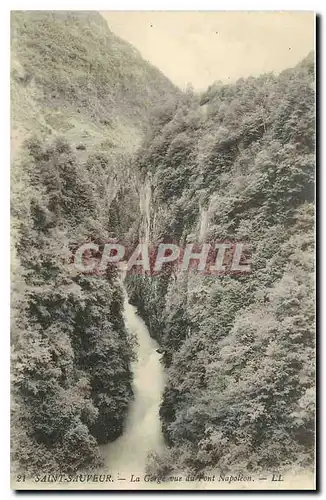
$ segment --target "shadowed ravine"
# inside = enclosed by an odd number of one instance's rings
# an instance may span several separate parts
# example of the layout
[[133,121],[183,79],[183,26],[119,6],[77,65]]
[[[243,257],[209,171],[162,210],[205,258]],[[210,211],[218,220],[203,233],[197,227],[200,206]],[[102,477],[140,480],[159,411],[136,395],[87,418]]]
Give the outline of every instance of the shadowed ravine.
[[105,468],[111,473],[117,474],[129,480],[132,473],[142,475],[145,471],[147,456],[150,451],[159,451],[163,446],[163,439],[159,417],[159,406],[161,401],[164,384],[163,366],[160,362],[161,355],[155,351],[159,346],[150,336],[144,321],[137,315],[137,308],[129,304],[127,295],[125,291],[124,306],[124,316],[127,329],[136,336],[138,343],[136,348],[137,360],[132,364],[133,377],[134,399],[130,406],[123,435],[115,441],[103,447],[102,452],[105,458]]

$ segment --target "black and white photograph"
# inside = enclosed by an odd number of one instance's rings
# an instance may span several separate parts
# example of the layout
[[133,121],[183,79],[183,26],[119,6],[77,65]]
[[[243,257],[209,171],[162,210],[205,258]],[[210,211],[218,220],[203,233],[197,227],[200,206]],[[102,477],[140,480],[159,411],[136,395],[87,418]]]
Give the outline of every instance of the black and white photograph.
[[10,16],[10,235],[11,326],[10,379],[11,489],[16,490],[214,490],[253,491],[316,490],[316,257],[315,253],[316,101],[316,14],[312,11],[225,11],[12,10]]

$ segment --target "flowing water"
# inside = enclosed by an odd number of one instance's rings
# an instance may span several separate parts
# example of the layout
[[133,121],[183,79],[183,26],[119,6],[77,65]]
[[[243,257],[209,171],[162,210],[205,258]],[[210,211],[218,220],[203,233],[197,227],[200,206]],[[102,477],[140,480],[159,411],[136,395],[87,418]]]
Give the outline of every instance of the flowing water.
[[160,451],[163,447],[163,437],[159,417],[159,406],[161,401],[164,384],[163,366],[160,361],[161,355],[155,350],[159,347],[155,340],[151,338],[144,322],[137,313],[137,309],[128,302],[127,294],[125,292],[124,307],[124,317],[126,326],[130,333],[135,335],[139,344],[136,348],[137,360],[132,364],[133,378],[134,399],[130,406],[124,431],[120,438],[104,447],[106,467],[113,474],[129,479],[131,474],[144,475],[147,460],[147,456],[150,451]]

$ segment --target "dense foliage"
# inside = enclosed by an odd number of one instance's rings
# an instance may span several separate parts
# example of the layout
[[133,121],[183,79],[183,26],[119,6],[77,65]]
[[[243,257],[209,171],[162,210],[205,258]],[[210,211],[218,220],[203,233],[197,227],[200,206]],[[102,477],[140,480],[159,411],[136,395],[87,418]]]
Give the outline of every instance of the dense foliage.
[[[173,272],[169,267],[161,277],[133,276],[128,279],[128,293],[164,351],[163,359],[167,380],[159,415],[168,449],[150,465],[153,471],[165,474],[173,469],[197,473],[212,469],[226,472],[266,470],[289,466],[308,467],[313,463],[314,437],[314,154],[314,71],[313,56],[277,76],[269,74],[228,85],[216,83],[200,96],[190,90],[182,94],[157,70],[146,63],[134,49],[110,32],[102,18],[94,12],[13,12],[12,19],[12,122],[16,143],[12,174],[12,446],[14,467],[28,473],[39,471],[74,471],[101,465],[99,446],[120,436],[132,392],[130,364],[134,356],[133,343],[124,326],[122,289],[115,269],[108,269],[104,279],[76,273],[70,257],[79,244],[91,239],[101,244],[113,236],[132,244],[147,233],[153,243],[165,241],[184,242],[238,241],[247,244],[246,256],[251,259],[252,272],[246,275],[211,277],[194,272]],[[147,136],[134,162],[131,156],[147,128]],[[158,104],[148,129],[149,115]],[[39,138],[29,138],[33,129]],[[18,146],[27,137],[22,150]]]
[[143,59],[133,47],[110,32],[105,20],[96,12],[60,11],[16,11],[11,14],[12,197],[12,448],[13,467],[27,474],[37,471],[73,471],[98,466],[101,462],[99,445],[115,439],[121,434],[128,406],[133,397],[130,364],[134,356],[134,342],[124,327],[121,283],[114,269],[108,269],[106,276],[97,277],[77,274],[72,263],[72,254],[79,245],[91,239],[101,244],[117,234],[121,238],[137,233],[139,224],[136,174],[132,171],[130,158],[148,124],[149,112],[152,108],[179,93],[170,81]]
[[266,470],[289,466],[307,467],[313,463],[314,439],[314,183],[314,63],[311,55],[299,65],[276,76],[270,73],[257,78],[240,79],[232,85],[214,84],[202,96],[186,94],[176,109],[165,109],[153,124],[152,131],[138,157],[139,168],[152,183],[151,234],[154,241],[238,241],[246,243],[253,271],[248,275],[211,277],[194,272],[181,272],[162,278],[134,277],[129,284],[130,295],[141,308],[153,335],[159,340],[165,351],[167,382],[160,411],[164,434],[169,447],[166,456],[158,458],[156,468],[162,472],[172,467],[195,472],[211,469],[223,471]]
[[[80,275],[74,269],[71,258],[73,248],[84,242],[95,224],[100,224],[105,237],[105,225],[100,205],[94,195],[96,185],[88,174],[92,161],[79,165],[68,144],[59,138],[54,144],[42,145],[38,140],[30,140],[27,146],[29,154],[14,174],[20,183],[13,191],[13,213],[16,256],[20,268],[14,268],[14,279],[12,380],[13,384],[13,457],[23,471],[30,472],[41,468],[49,470],[76,470],[82,467],[99,465],[100,461],[98,445],[114,439],[121,434],[124,418],[132,396],[130,362],[133,356],[132,343],[125,329],[122,315],[123,303],[122,291],[116,272],[108,269],[105,279],[94,276]],[[102,167],[107,172],[111,166],[107,163]]]

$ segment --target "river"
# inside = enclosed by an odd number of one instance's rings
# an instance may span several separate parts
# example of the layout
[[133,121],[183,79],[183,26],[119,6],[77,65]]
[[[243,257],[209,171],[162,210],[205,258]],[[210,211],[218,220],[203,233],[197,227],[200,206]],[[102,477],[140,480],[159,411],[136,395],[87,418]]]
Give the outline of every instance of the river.
[[144,322],[137,313],[137,308],[131,305],[125,291],[124,304],[124,314],[125,324],[130,333],[136,335],[138,343],[136,350],[137,360],[132,364],[134,399],[130,406],[123,433],[121,437],[101,449],[105,456],[105,468],[114,475],[129,480],[131,473],[142,476],[145,472],[148,452],[153,451],[159,452],[164,447],[159,414],[159,407],[161,402],[164,385],[164,377],[163,366],[160,361],[161,355],[156,350],[159,346],[155,340],[151,338]]

